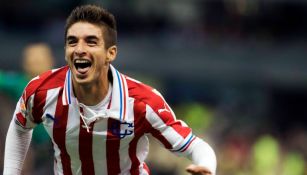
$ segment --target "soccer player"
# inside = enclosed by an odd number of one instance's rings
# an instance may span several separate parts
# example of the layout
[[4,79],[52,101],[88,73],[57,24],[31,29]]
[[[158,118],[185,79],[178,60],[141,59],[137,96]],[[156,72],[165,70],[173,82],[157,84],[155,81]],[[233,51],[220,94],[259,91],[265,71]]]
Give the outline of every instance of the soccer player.
[[142,174],[150,174],[149,169],[144,161],[148,153],[149,144],[146,135],[151,134],[161,142],[165,148],[176,154],[185,156],[191,159],[194,164],[187,167],[187,171],[192,174],[199,174],[210,175],[215,174],[216,164],[216,158],[213,149],[205,142],[193,134],[190,128],[181,121],[177,120],[172,110],[158,91],[121,73],[112,66],[111,62],[116,58],[117,52],[116,42],[117,38],[116,23],[113,15],[101,7],[93,5],[85,5],[75,8],[67,18],[65,32],[65,59],[68,65],[60,68],[48,71],[33,79],[29,82],[17,104],[16,109],[7,134],[5,152],[4,175],[16,175],[20,174],[31,137],[32,129],[39,123],[43,124],[53,142],[54,154],[54,173],[67,175],[76,174],[90,175],[97,174],[130,174],[135,175]]

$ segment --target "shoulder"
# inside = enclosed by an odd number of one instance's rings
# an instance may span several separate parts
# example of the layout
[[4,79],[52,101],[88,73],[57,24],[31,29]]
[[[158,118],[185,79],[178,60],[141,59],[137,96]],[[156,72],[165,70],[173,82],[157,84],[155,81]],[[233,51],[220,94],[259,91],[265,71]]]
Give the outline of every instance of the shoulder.
[[68,70],[68,68],[67,66],[56,69],[54,69],[44,72],[43,74],[39,75],[31,80],[29,82],[25,88],[23,93],[23,97],[26,102],[28,98],[34,94],[38,92],[44,91],[48,91],[47,90],[60,87],[64,85],[66,74]]
[[164,106],[165,101],[163,97],[160,93],[159,91],[158,91],[154,88],[139,81],[134,79],[127,76],[125,76],[128,88],[129,96],[129,97],[133,98],[138,101],[144,103],[154,109],[160,108],[160,107]]

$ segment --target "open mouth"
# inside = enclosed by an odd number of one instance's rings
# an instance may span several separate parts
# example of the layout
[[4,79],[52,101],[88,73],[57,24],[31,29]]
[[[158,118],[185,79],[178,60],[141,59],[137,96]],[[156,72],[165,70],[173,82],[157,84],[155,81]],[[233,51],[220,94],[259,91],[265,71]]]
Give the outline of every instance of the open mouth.
[[92,64],[90,60],[82,59],[78,59],[74,60],[74,65],[77,71],[82,74],[86,73],[90,68]]

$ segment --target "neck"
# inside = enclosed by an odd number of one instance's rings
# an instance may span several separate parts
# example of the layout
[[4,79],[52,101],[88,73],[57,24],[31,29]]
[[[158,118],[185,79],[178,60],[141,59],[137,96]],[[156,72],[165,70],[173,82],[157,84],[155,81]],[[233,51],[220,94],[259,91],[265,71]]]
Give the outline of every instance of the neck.
[[103,100],[107,94],[108,93],[109,83],[107,76],[105,76],[101,79],[96,81],[91,83],[92,84],[79,84],[73,81],[73,88],[75,95],[80,103],[82,103],[86,105],[93,106],[97,104]]

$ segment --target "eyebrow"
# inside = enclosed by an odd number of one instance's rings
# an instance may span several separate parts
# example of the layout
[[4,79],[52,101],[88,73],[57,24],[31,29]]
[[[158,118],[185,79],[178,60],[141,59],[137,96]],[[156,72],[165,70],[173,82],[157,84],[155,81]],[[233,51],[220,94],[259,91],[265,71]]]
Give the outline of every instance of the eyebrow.
[[73,36],[67,36],[66,39],[66,41],[77,39],[77,37]]
[[[86,36],[85,39],[88,40],[99,40],[99,38],[97,36],[93,35],[88,35],[90,36]],[[66,41],[77,39],[77,37],[72,35],[68,36],[67,35]]]
[[94,35],[90,35],[85,38],[87,40],[98,40],[100,39],[96,36]]

